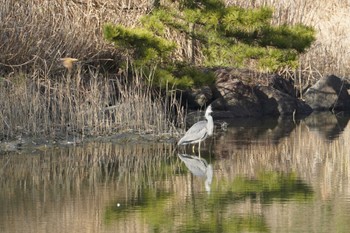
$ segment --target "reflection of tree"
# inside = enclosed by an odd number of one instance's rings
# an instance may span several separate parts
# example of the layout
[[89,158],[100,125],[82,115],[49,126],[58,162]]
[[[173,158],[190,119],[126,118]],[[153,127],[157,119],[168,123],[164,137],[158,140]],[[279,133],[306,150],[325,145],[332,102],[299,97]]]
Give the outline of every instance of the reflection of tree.
[[[287,174],[279,172],[260,172],[254,179],[238,176],[233,179],[222,178],[213,185],[216,187],[209,195],[191,193],[194,197],[179,198],[176,193],[171,194],[161,189],[145,189],[143,194],[139,201],[133,203],[129,203],[128,209],[119,208],[116,202],[109,207],[105,213],[105,217],[109,222],[118,221],[123,221],[132,215],[131,214],[137,212],[153,231],[162,232],[169,232],[173,231],[186,232],[190,230],[194,232],[268,232],[269,229],[266,223],[265,216],[260,213],[255,213],[249,212],[237,215],[232,210],[239,204],[248,200],[262,204],[270,203],[274,200],[287,201],[291,200],[296,201],[302,201],[309,200],[313,193],[311,189],[303,183],[292,173]],[[196,174],[205,174],[197,169]],[[187,155],[187,159],[196,159]]]
[[[268,232],[268,228],[266,224],[263,216],[259,215],[250,214],[238,216],[227,216],[227,213],[220,208],[229,206],[228,201],[223,206],[219,204],[220,198],[216,202],[217,205],[212,205],[206,196],[196,197],[196,203],[195,207],[187,200],[178,201],[175,195],[168,196],[158,191],[144,196],[149,200],[140,202],[136,205],[130,206],[127,209],[119,208],[117,204],[108,207],[105,213],[105,218],[109,224],[114,221],[123,221],[132,217],[134,213],[138,213],[143,220],[142,222],[146,222],[151,232],[240,232],[245,231],[250,232]],[[147,193],[152,191],[148,189]]]
[[243,177],[239,176],[235,178],[232,182],[227,184],[223,189],[226,190],[226,195],[225,199],[231,199],[244,198],[248,197],[255,198],[259,197],[260,203],[263,204],[269,203],[275,200],[287,201],[289,200],[298,201],[298,200],[302,201],[309,200],[313,193],[310,187],[305,184],[300,180],[298,180],[295,174],[291,173],[287,174],[278,172],[264,172],[262,173],[258,173],[256,179],[250,179]]

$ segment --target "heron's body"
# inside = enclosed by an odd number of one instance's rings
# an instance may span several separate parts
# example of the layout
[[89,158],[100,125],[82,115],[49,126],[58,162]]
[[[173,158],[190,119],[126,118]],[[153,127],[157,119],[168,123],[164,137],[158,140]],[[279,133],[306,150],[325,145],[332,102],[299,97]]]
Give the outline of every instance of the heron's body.
[[199,151],[200,149],[200,145],[201,141],[204,141],[207,137],[212,135],[213,133],[214,125],[212,116],[210,115],[212,112],[211,106],[209,105],[206,111],[205,116],[206,120],[204,121],[200,121],[196,123],[187,131],[183,137],[179,140],[178,145],[182,145],[193,144],[199,143]]

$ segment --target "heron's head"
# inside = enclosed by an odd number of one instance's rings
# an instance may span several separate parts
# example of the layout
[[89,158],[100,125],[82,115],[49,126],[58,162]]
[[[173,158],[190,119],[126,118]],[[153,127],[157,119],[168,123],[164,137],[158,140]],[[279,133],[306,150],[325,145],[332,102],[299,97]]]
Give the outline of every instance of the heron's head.
[[206,110],[205,116],[206,115],[208,115],[212,113],[213,112],[212,109],[211,105],[209,105]]

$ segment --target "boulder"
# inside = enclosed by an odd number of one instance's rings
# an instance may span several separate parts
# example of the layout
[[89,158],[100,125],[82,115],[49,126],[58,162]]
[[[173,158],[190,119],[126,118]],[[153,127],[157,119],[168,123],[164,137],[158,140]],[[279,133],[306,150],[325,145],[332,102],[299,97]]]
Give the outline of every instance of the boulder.
[[325,110],[335,110],[339,111],[350,110],[350,97],[344,84],[342,80],[338,77],[334,75],[331,75],[326,77],[322,78],[318,81],[305,92],[304,97],[306,103],[314,110],[320,111]]
[[211,101],[213,97],[213,94],[211,88],[208,86],[202,86],[204,87],[197,88],[193,88],[190,90],[188,90],[183,93],[183,97],[186,101],[190,109],[198,109],[208,105]]
[[281,116],[297,114],[298,115],[307,115],[311,113],[312,109],[305,103],[298,99],[271,87],[265,86],[259,86],[254,89],[256,94],[259,98],[263,111],[263,115]]
[[216,86],[216,94],[214,102],[212,103],[214,108],[217,110],[226,111],[224,118],[225,117],[256,117],[262,115],[262,111],[260,103],[258,98],[255,94],[252,87],[243,83],[239,78],[233,76],[228,72],[223,72],[217,75],[216,83],[215,88]]
[[290,78],[285,78],[277,74],[271,75],[271,77],[269,80],[269,84],[267,85],[275,89],[292,97],[296,98],[296,90],[294,86],[294,81]]

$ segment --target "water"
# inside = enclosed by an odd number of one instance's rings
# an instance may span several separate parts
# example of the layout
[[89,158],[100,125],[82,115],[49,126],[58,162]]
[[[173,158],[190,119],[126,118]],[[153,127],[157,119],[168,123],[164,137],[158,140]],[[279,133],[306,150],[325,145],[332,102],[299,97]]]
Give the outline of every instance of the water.
[[43,149],[30,152],[0,154],[0,232],[175,232],[347,232],[350,227],[350,188],[349,184],[350,170],[350,129],[348,125],[349,117],[320,114],[300,121],[267,119],[261,120],[242,119],[231,122],[227,131],[216,130],[214,137],[203,145],[200,160],[197,151],[193,154],[191,148],[176,150],[173,144],[149,144],[92,143],[76,146]]

